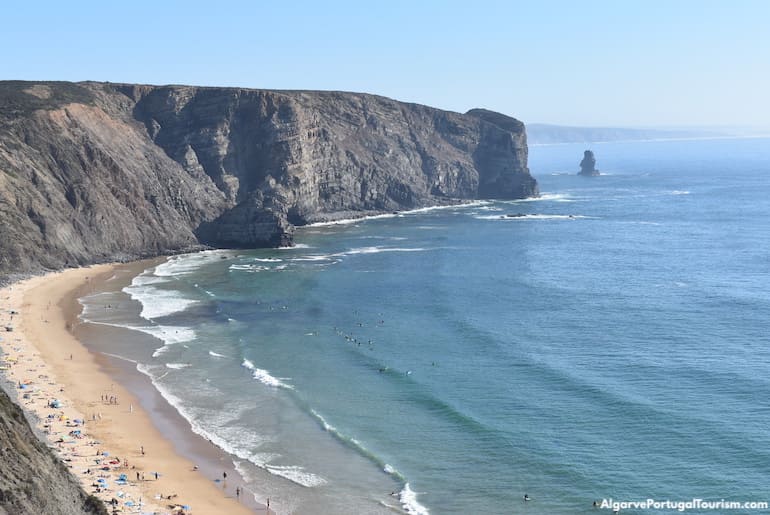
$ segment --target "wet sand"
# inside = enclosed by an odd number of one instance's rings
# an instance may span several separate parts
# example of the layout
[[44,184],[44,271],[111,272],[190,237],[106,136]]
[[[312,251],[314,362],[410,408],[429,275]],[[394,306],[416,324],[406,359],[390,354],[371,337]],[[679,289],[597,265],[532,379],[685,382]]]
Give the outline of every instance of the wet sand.
[[[50,274],[14,284],[0,290],[0,321],[3,374],[17,394],[21,406],[39,420],[38,430],[46,433],[48,441],[89,493],[93,493],[108,502],[114,498],[126,513],[171,513],[175,506],[185,506],[193,514],[236,514],[265,513],[255,504],[247,506],[245,496],[236,500],[236,476],[229,461],[223,459],[224,454],[190,431],[185,421],[147,384],[142,385],[137,373],[89,350],[73,334],[80,308],[77,298],[91,291],[100,291],[116,273],[131,276],[151,265],[150,261],[126,265],[100,265]],[[221,472],[227,472],[230,484],[221,481]],[[221,470],[213,470],[218,462],[222,464]],[[120,474],[125,474],[126,482],[119,481]],[[100,479],[108,486],[102,489]],[[202,464],[195,469],[199,457]]]

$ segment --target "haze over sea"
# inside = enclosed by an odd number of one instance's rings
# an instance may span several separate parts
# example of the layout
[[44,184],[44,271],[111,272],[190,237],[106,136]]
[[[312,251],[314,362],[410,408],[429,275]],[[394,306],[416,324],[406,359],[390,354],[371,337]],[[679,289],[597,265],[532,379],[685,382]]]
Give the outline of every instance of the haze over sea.
[[294,249],[218,251],[176,257],[139,275],[124,291],[84,297],[84,320],[142,329],[160,340],[89,342],[94,350],[130,358],[197,431],[230,453],[248,487],[280,513],[485,513],[593,513],[593,500],[690,499],[764,501],[770,466],[770,273],[770,202],[770,139],[608,143],[592,145],[602,177],[583,178],[576,175],[585,144],[530,147],[530,169],[541,185],[542,198],[524,201],[486,202],[299,229]]

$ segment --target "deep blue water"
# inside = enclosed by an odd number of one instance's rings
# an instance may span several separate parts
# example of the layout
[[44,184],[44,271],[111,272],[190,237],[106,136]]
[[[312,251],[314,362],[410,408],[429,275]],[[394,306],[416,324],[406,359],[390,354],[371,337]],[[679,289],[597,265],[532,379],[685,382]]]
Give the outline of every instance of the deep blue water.
[[145,306],[144,320],[99,307],[117,299],[104,295],[85,299],[85,318],[140,327],[165,339],[150,349],[105,349],[140,361],[139,367],[199,431],[230,452],[256,496],[285,513],[485,513],[591,513],[594,499],[765,500],[770,464],[770,179],[770,139],[594,144],[600,178],[575,176],[585,145],[531,146],[530,167],[544,193],[541,199],[517,202],[489,202],[299,230],[297,248],[243,252],[214,252],[178,257],[138,277],[128,292]]

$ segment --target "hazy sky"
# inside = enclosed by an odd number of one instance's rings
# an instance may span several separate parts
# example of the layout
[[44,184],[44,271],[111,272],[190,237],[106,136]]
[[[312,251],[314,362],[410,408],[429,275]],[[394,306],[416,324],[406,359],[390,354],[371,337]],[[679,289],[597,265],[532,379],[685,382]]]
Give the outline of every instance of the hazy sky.
[[0,37],[0,79],[87,80],[160,84],[184,84],[289,89],[328,89],[369,92],[457,111],[478,107],[490,108],[530,122],[602,126],[770,125],[770,0],[687,1],[683,0],[547,1],[355,1],[162,1],[10,1],[3,3]]

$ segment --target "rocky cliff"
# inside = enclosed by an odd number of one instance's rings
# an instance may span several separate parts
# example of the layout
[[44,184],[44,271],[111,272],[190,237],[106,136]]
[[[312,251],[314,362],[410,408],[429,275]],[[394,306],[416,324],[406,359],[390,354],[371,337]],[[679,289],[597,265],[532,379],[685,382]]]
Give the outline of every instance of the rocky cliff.
[[483,198],[521,198],[538,194],[537,185],[528,170],[525,126],[513,118],[484,110],[454,113],[366,94],[332,92],[280,91],[172,86],[0,81],[0,232],[0,273],[36,271],[110,260],[123,260],[195,249],[205,245],[219,247],[253,247],[291,244],[294,225]]
[[5,392],[0,389],[0,470],[0,515],[52,514],[63,515],[104,515],[108,513],[102,502],[94,496],[87,496],[62,462],[58,460],[48,448],[35,437],[20,408],[13,404]]

